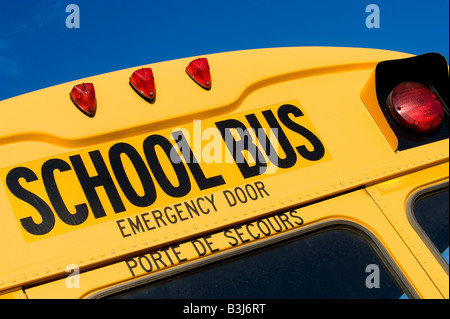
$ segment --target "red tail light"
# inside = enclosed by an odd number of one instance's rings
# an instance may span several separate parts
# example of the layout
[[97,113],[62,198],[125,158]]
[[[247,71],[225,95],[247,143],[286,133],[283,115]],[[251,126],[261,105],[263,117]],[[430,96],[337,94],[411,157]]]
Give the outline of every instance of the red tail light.
[[412,82],[405,82],[396,86],[389,96],[388,99],[389,108],[391,113],[398,123],[399,123],[404,127],[417,132],[425,133],[434,131],[441,123],[444,117],[444,109],[441,101],[430,89],[418,83]]
[[135,71],[130,78],[130,83],[135,90],[142,96],[146,99],[151,100],[155,99],[156,93],[156,88],[152,68],[142,68],[142,69]]
[[70,94],[71,99],[76,106],[84,113],[89,116],[94,116],[96,112],[96,99],[94,85],[91,83],[85,83],[74,86]]
[[201,58],[191,61],[187,67],[186,66],[186,71],[191,78],[197,83],[201,86],[206,89],[210,89],[211,87],[211,77],[209,64],[207,59],[205,58]]

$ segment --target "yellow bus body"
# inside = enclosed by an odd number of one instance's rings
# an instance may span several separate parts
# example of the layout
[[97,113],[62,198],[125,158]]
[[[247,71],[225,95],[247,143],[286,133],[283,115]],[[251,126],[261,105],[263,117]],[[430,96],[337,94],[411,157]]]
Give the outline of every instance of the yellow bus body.
[[[0,102],[2,113],[0,129],[0,243],[0,298],[96,298],[158,278],[257,247],[274,238],[291,236],[334,224],[349,224],[369,234],[416,298],[449,298],[448,266],[441,263],[408,219],[408,201],[417,191],[438,185],[448,185],[449,144],[447,139],[401,151],[397,150],[397,139],[376,107],[377,103],[373,87],[374,69],[380,61],[408,58],[409,54],[373,49],[304,47],[252,50],[206,55],[211,68],[212,88],[206,91],[186,75],[185,68],[196,57],[152,64],[96,76],[51,87]],[[219,122],[237,120],[249,127],[247,119],[256,117],[263,126],[268,128],[263,115],[269,113],[292,128],[303,127],[315,137],[316,143],[292,129],[284,131],[292,147],[301,147],[309,155],[321,144],[324,150],[315,158],[297,156],[291,167],[280,167],[245,178],[220,139],[202,132],[213,132]],[[149,162],[145,147],[151,144],[151,137],[163,137],[174,146],[173,132],[183,132],[199,162],[203,177],[183,160],[186,177],[182,186],[172,165],[160,147],[154,148],[167,179],[178,192],[167,194],[155,180],[155,166]],[[140,197],[144,192],[140,172],[124,155],[126,150],[143,160],[154,181],[156,196],[150,205],[140,207],[126,196],[111,160],[119,159],[131,186]],[[111,179],[108,185],[114,185],[120,200],[110,198],[111,192],[102,186],[96,188],[100,206],[95,215],[75,173],[74,164],[83,165],[90,177],[100,174],[94,160],[102,162]],[[61,199],[71,214],[89,207],[87,217],[77,225],[66,224],[52,208],[49,192],[43,182],[44,169],[50,170]],[[127,83],[132,72],[143,67],[151,67],[155,77],[157,98],[151,103],[141,98]],[[94,117],[88,117],[77,109],[68,94],[75,85],[88,82],[96,85],[97,111]],[[34,206],[20,198],[12,190],[12,172],[25,172],[14,180],[22,195],[32,193],[49,207],[54,219],[53,224],[40,215]],[[163,258],[150,273],[140,267],[130,268],[126,261],[157,250]],[[285,221],[283,231],[266,234],[256,229],[254,222],[282,213]],[[78,287],[68,287],[68,277],[73,271],[72,264],[79,268]],[[25,221],[47,226],[34,234],[24,227]],[[190,212],[185,204],[197,205],[198,213]],[[214,182],[214,186],[204,186],[204,178]],[[67,169],[49,164],[68,164]],[[194,240],[201,242],[201,246],[192,245]],[[206,249],[200,255],[198,247]]]

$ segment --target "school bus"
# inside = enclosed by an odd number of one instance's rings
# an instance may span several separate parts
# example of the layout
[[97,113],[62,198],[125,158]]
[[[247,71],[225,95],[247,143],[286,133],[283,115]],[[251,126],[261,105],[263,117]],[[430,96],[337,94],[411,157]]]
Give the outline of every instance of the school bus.
[[[317,47],[294,47],[227,52],[145,65],[73,81],[1,101],[0,150],[0,297],[5,298],[30,298],[239,299],[402,298],[449,299],[448,255],[449,243],[448,162],[449,156],[448,125],[449,83],[447,59],[437,53],[418,55],[374,49]],[[233,313],[256,313],[263,310],[263,304],[237,305]],[[190,313],[202,311],[190,303]]]

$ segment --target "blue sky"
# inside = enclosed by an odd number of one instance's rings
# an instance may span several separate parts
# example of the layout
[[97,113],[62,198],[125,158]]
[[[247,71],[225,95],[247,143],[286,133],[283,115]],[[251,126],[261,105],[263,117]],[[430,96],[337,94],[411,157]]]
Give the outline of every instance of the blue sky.
[[[430,52],[440,52],[449,60],[449,0],[367,0],[348,0],[344,1],[328,0],[309,1],[299,0],[184,0],[159,1],[149,0],[120,1],[114,0],[0,0],[0,100],[54,85],[98,74],[161,61],[220,52],[248,49],[293,46],[338,46],[388,49],[415,54]],[[80,12],[80,29],[70,29],[66,27],[66,6],[72,3],[78,5]],[[366,6],[374,3],[380,8],[380,28],[366,28]]]

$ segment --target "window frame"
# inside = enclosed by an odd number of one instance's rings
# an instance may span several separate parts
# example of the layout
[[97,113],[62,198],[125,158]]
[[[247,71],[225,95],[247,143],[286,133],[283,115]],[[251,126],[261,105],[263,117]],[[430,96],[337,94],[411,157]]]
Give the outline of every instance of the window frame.
[[449,187],[449,180],[443,182],[421,188],[412,193],[408,198],[406,204],[406,213],[408,221],[419,236],[426,246],[449,276],[449,264],[445,260],[425,231],[423,229],[417,220],[414,213],[414,207],[416,202],[423,196],[429,193],[437,191],[442,190]]

